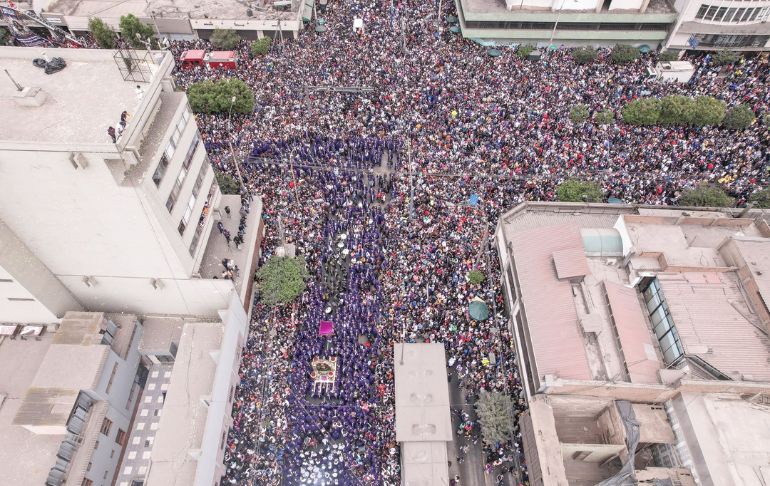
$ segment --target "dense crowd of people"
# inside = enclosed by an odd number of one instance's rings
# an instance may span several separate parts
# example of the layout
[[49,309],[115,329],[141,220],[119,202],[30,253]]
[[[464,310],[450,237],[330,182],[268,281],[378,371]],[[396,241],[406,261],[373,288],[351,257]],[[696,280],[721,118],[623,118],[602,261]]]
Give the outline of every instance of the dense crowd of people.
[[[251,85],[257,99],[254,114],[198,115],[198,125],[212,161],[222,171],[238,176],[228,145],[234,145],[245,190],[263,197],[266,231],[261,261],[268,260],[282,243],[293,243],[311,273],[307,289],[294,304],[273,307],[256,302],[250,335],[244,354],[226,456],[227,482],[234,484],[398,485],[400,461],[394,428],[393,343],[403,340],[444,343],[451,372],[467,401],[473,403],[484,390],[511,394],[519,414],[525,409],[502,298],[497,257],[489,236],[501,211],[525,200],[554,200],[557,184],[574,177],[598,181],[606,196],[629,202],[675,205],[682,190],[704,181],[717,182],[743,203],[753,191],[768,184],[767,128],[762,122],[770,101],[767,64],[761,57],[748,58],[735,65],[716,67],[706,58],[693,59],[698,69],[690,84],[673,84],[650,78],[645,70],[657,60],[655,52],[623,66],[608,63],[608,49],[587,65],[576,64],[567,48],[544,52],[540,61],[522,60],[506,47],[499,58],[486,56],[486,49],[449,31],[443,17],[455,9],[448,1],[436,24],[435,4],[405,0],[391,11],[391,2],[335,2],[324,15],[327,30],[319,34],[309,27],[298,39],[275,42],[268,56],[251,58],[247,42],[240,45],[238,70],[178,70],[175,77],[182,88],[200,80],[234,76]],[[739,133],[718,127],[635,127],[624,124],[573,123],[568,116],[571,106],[585,102],[591,111],[614,110],[638,96],[713,95],[732,105],[746,103],[759,115],[757,123]],[[501,479],[511,469],[519,481],[526,484],[526,467],[515,427],[513,442],[484,446],[487,473]],[[338,377],[332,388],[315,388],[311,360],[336,357]],[[489,320],[471,319],[467,307],[473,298],[482,298],[492,310]],[[477,438],[477,423],[460,413],[460,433]],[[208,47],[205,41],[176,42],[170,47],[177,57],[186,49]],[[320,320],[334,322],[334,335],[319,336]],[[317,92],[309,86],[349,87],[349,92]],[[474,284],[467,276],[472,269],[482,271],[486,280]],[[364,33],[352,32],[354,16],[364,19]]]

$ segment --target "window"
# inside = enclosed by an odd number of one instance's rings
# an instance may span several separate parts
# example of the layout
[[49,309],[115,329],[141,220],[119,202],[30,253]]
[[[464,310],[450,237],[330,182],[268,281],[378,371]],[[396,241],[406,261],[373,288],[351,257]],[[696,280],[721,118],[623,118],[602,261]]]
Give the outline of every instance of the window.
[[705,5],[701,5],[695,17],[697,19],[703,19],[710,6],[703,4]]
[[208,159],[205,159],[199,170],[195,183],[193,187],[193,195],[198,196],[203,181],[207,173],[207,168],[208,170],[209,163]]
[[110,377],[108,383],[106,387],[106,393],[109,394],[118,368],[118,364],[116,361],[113,366]]
[[165,152],[161,157],[158,166],[155,171],[153,177],[153,181],[158,188],[168,168],[169,162],[168,163],[169,158]]
[[127,433],[121,429],[118,429],[118,431],[115,440],[116,443],[122,446],[124,446],[126,442],[127,437]]
[[36,300],[32,298],[18,298],[10,297],[6,299],[9,301],[16,302],[33,302]]
[[197,132],[191,142],[174,186],[167,200],[166,205],[169,212],[172,212],[182,187],[186,179],[193,156],[200,142],[200,138]]
[[93,486],[93,482],[91,479],[85,478],[82,481],[81,486]]
[[671,364],[678,360],[684,353],[679,337],[668,307],[657,279],[652,279],[643,292],[643,294],[653,328],[653,331],[659,342],[664,359],[667,364]]
[[112,421],[107,418],[104,418],[100,431],[104,435],[108,436],[112,425]]
[[188,203],[182,218],[179,224],[178,229],[180,235],[183,235],[188,223],[193,210],[194,204],[195,206],[196,198],[194,194],[189,197]]

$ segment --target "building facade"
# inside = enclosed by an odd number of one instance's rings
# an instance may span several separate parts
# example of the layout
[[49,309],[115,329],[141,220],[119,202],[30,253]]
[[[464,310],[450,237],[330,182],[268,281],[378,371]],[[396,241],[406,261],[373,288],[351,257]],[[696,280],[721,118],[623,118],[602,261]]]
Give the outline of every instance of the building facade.
[[766,304],[770,295],[770,226],[760,211],[712,210],[597,204],[525,203],[502,215],[496,233],[509,326],[515,342],[522,397],[530,407],[518,418],[532,484],[592,485],[611,478],[633,477],[638,481],[668,480],[676,484],[716,485],[720,484],[753,485],[766,471],[770,430],[759,425],[745,432],[744,424],[770,424],[770,340],[767,336],[770,314]]
[[[10,122],[0,126],[0,245],[0,296],[6,300],[0,308],[0,322],[52,322],[69,310],[98,310],[189,315],[216,317],[218,310],[228,308],[230,294],[234,289],[247,304],[251,298],[242,291],[250,287],[246,273],[252,270],[259,236],[261,203],[254,200],[248,216],[249,229],[243,249],[230,249],[211,232],[223,199],[184,93],[176,91],[170,74],[174,63],[170,53],[145,53],[76,49],[48,49],[46,55],[63,57],[69,65],[54,77],[33,66],[32,59],[42,54],[33,48],[0,48],[0,58],[23,89],[17,92],[9,82],[2,85],[4,118]],[[218,278],[224,256],[236,260],[243,273],[235,279]],[[227,195],[229,207],[237,211],[240,207],[240,197]]]
[[665,44],[666,48],[675,49],[691,49],[708,50],[725,49],[743,51],[753,51],[766,50],[770,45],[770,26],[767,22],[770,11],[770,1],[739,1],[735,2],[721,1],[714,2],[704,1],[677,0],[674,4],[679,16]]
[[677,19],[676,11],[664,0],[508,0],[504,3],[490,2],[479,0],[456,0],[459,21],[463,37],[479,39],[502,40],[543,45],[579,45],[610,46],[620,43],[655,47],[665,40],[671,27]]

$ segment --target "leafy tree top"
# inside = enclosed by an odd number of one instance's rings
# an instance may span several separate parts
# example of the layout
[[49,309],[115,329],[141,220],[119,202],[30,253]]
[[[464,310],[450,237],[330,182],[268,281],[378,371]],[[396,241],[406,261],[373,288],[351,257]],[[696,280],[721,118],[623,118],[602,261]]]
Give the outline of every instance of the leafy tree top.
[[233,29],[214,29],[214,30],[210,38],[212,45],[218,49],[230,50],[237,47],[241,39],[239,35]]
[[273,256],[259,270],[256,275],[261,295],[262,302],[269,306],[290,303],[306,289],[306,281],[309,276],[303,259],[299,257],[294,258]]
[[485,443],[490,446],[494,446],[511,440],[511,433],[513,424],[512,411],[513,406],[511,398],[506,394],[498,392],[491,392],[482,391],[475,405],[482,431],[482,436]]
[[570,179],[561,183],[557,188],[557,197],[559,201],[566,202],[601,202],[603,199],[603,192],[601,188],[597,183],[589,181],[582,181],[574,179]]
[[706,207],[732,207],[735,201],[718,185],[704,183],[693,189],[687,189],[683,191],[679,199],[679,205],[683,206]]
[[154,37],[155,33],[153,27],[140,21],[137,17],[132,14],[128,14],[120,18],[120,27],[123,38],[127,40],[134,48],[141,49],[146,48],[144,42]]

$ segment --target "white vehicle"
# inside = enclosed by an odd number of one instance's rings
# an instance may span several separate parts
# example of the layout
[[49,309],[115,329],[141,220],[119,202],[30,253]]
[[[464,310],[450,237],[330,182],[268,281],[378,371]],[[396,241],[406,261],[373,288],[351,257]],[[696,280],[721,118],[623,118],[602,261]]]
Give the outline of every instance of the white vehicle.
[[680,82],[685,83],[689,81],[695,72],[695,68],[689,61],[667,61],[665,62],[660,62],[653,68],[648,68],[647,71],[649,76],[668,81]]

